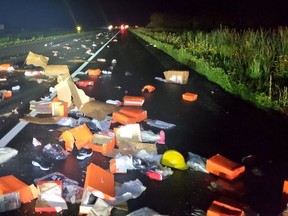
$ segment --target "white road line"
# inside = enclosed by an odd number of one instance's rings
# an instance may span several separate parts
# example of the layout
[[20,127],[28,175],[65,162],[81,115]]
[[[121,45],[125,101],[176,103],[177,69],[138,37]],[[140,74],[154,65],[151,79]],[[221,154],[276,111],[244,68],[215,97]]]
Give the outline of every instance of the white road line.
[[[20,131],[30,122],[20,122],[10,130],[5,136],[1,138],[0,143],[0,147],[5,147]],[[92,60],[111,42],[119,33],[119,31],[110,39],[99,49],[84,63],[74,72],[71,75],[72,78],[76,76],[78,72],[79,72]],[[35,116],[37,115],[37,111],[33,111],[28,114],[31,116]]]

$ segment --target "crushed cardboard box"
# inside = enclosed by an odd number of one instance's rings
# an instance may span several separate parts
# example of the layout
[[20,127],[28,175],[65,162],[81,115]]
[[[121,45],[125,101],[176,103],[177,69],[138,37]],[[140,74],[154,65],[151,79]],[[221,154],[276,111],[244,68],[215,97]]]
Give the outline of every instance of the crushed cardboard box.
[[[57,92],[57,96],[60,101],[63,101],[68,103],[68,108],[72,105],[72,101],[79,111],[92,118],[94,118],[100,121],[105,119],[106,116],[114,112],[119,110],[119,107],[99,101],[93,100],[95,99],[88,97],[82,89],[78,89],[74,82],[69,78],[56,85],[55,88]],[[73,100],[73,102],[71,99],[72,96]]]

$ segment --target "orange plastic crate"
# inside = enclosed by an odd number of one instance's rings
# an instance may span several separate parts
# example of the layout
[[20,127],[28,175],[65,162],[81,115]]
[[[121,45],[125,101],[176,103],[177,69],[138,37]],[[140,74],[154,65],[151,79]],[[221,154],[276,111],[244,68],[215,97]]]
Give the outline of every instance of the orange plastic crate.
[[231,181],[236,179],[237,178],[242,174],[243,174],[245,170],[245,166],[239,164],[225,157],[220,154],[217,154],[212,157],[208,159],[206,163],[206,167],[207,171],[220,177]]
[[188,101],[192,101],[190,102],[195,101],[196,101],[198,97],[198,95],[193,93],[187,92],[183,94],[182,95],[182,99]]

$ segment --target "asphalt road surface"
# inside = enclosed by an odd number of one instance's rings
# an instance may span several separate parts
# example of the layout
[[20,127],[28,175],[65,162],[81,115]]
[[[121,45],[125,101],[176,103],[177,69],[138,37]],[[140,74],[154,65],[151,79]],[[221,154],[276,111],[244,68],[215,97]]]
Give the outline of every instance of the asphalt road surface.
[[[141,96],[145,97],[143,108],[147,110],[149,119],[156,119],[175,124],[174,128],[165,130],[166,138],[166,145],[157,145],[159,152],[163,152],[167,149],[177,149],[188,160],[188,151],[197,154],[205,158],[209,158],[219,153],[236,162],[241,163],[243,158],[249,155],[253,155],[253,160],[245,163],[246,172],[240,179],[250,191],[242,197],[228,196],[233,199],[249,205],[252,210],[260,214],[269,216],[278,215],[285,209],[282,193],[283,180],[288,178],[287,161],[288,122],[287,117],[272,111],[264,111],[257,108],[235,96],[228,94],[215,84],[165,54],[152,45],[148,44],[127,31],[122,31],[101,50],[89,64],[82,68],[82,72],[89,68],[98,68],[112,71],[112,75],[104,75],[94,78],[94,86],[82,87],[87,95],[101,101],[105,101],[109,99],[120,100],[126,95]],[[189,169],[185,171],[174,170],[173,175],[162,181],[153,180],[136,170],[130,171],[126,174],[115,174],[115,181],[121,183],[131,180],[139,179],[146,188],[139,198],[128,200],[128,210],[131,212],[146,206],[161,214],[170,215],[192,215],[194,208],[206,211],[214,200],[224,195],[220,192],[211,190],[211,182],[218,180],[217,176]],[[54,161],[52,169],[48,171],[42,171],[31,164],[32,157],[41,152],[41,148],[32,146],[33,136],[44,143],[56,143],[60,133],[57,129],[57,125],[44,125],[28,124],[6,146],[19,150],[18,155],[0,166],[0,176],[13,175],[28,184],[34,183],[34,179],[42,177],[50,173],[59,172],[74,180],[78,181],[80,186],[84,185],[86,166],[92,162],[105,169],[109,168],[109,158],[94,152],[92,157],[78,162],[73,151],[64,161]],[[22,65],[28,52],[32,51],[49,57],[49,64],[68,64],[71,74],[81,66],[80,62],[88,59],[92,55],[86,53],[88,46],[94,54],[117,32],[104,33],[99,35],[94,33],[59,41],[38,43],[6,49],[9,56],[1,56],[5,53],[1,50],[0,62],[7,62],[7,59],[13,60],[15,64]],[[0,102],[1,110],[8,104],[8,111],[23,106],[20,116],[29,112],[28,105],[32,98],[36,99],[48,93],[49,87],[54,81],[39,84],[36,80],[29,80],[21,75],[13,73],[9,75],[16,82],[24,85],[23,92],[18,92],[19,98],[9,104],[9,100]],[[190,71],[189,82],[184,85],[161,82],[154,77],[164,78],[163,72],[170,69]],[[34,215],[34,200],[15,211],[7,212],[7,215]],[[186,92],[193,92],[198,94],[198,100],[192,103],[183,101],[181,95]],[[64,211],[63,215],[77,215],[79,204],[68,204],[70,209]],[[12,124],[1,124],[1,132],[5,134],[9,125],[9,131],[17,121],[17,114]],[[155,86],[156,90],[151,93],[141,92],[142,87],[148,84]],[[160,129],[148,126],[145,122],[141,122],[142,128],[153,130],[156,134]],[[106,63],[96,62],[97,57],[106,59]],[[77,75],[81,79],[93,79],[85,75]],[[111,69],[113,58],[118,62]],[[2,117],[2,122],[9,121],[6,116]],[[53,56],[53,51],[59,51],[58,56]],[[115,210],[114,215],[121,214]],[[71,49],[63,48],[68,45]]]

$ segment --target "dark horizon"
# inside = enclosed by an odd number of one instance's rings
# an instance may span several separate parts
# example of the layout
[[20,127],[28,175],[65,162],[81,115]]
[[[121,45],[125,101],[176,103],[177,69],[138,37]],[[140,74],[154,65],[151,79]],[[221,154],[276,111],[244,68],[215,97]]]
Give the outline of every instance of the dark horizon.
[[181,0],[183,1],[161,0],[148,1],[141,0],[137,1],[131,0],[87,0],[83,1],[77,0],[28,0],[24,1],[20,0],[2,0],[0,4],[0,24],[4,24],[5,30],[13,29],[26,30],[63,29],[74,29],[76,25],[80,25],[85,29],[100,27],[105,27],[109,25],[118,25],[125,23],[132,25],[146,26],[150,22],[150,18],[153,13],[162,13],[170,16],[179,17],[186,19],[196,19],[201,22],[209,24],[216,21],[224,24],[233,22],[234,25],[259,26],[275,27],[280,26],[287,25],[288,21],[286,14],[286,4],[285,0],[276,0],[272,1],[258,0],[202,0],[201,2],[194,0]]

